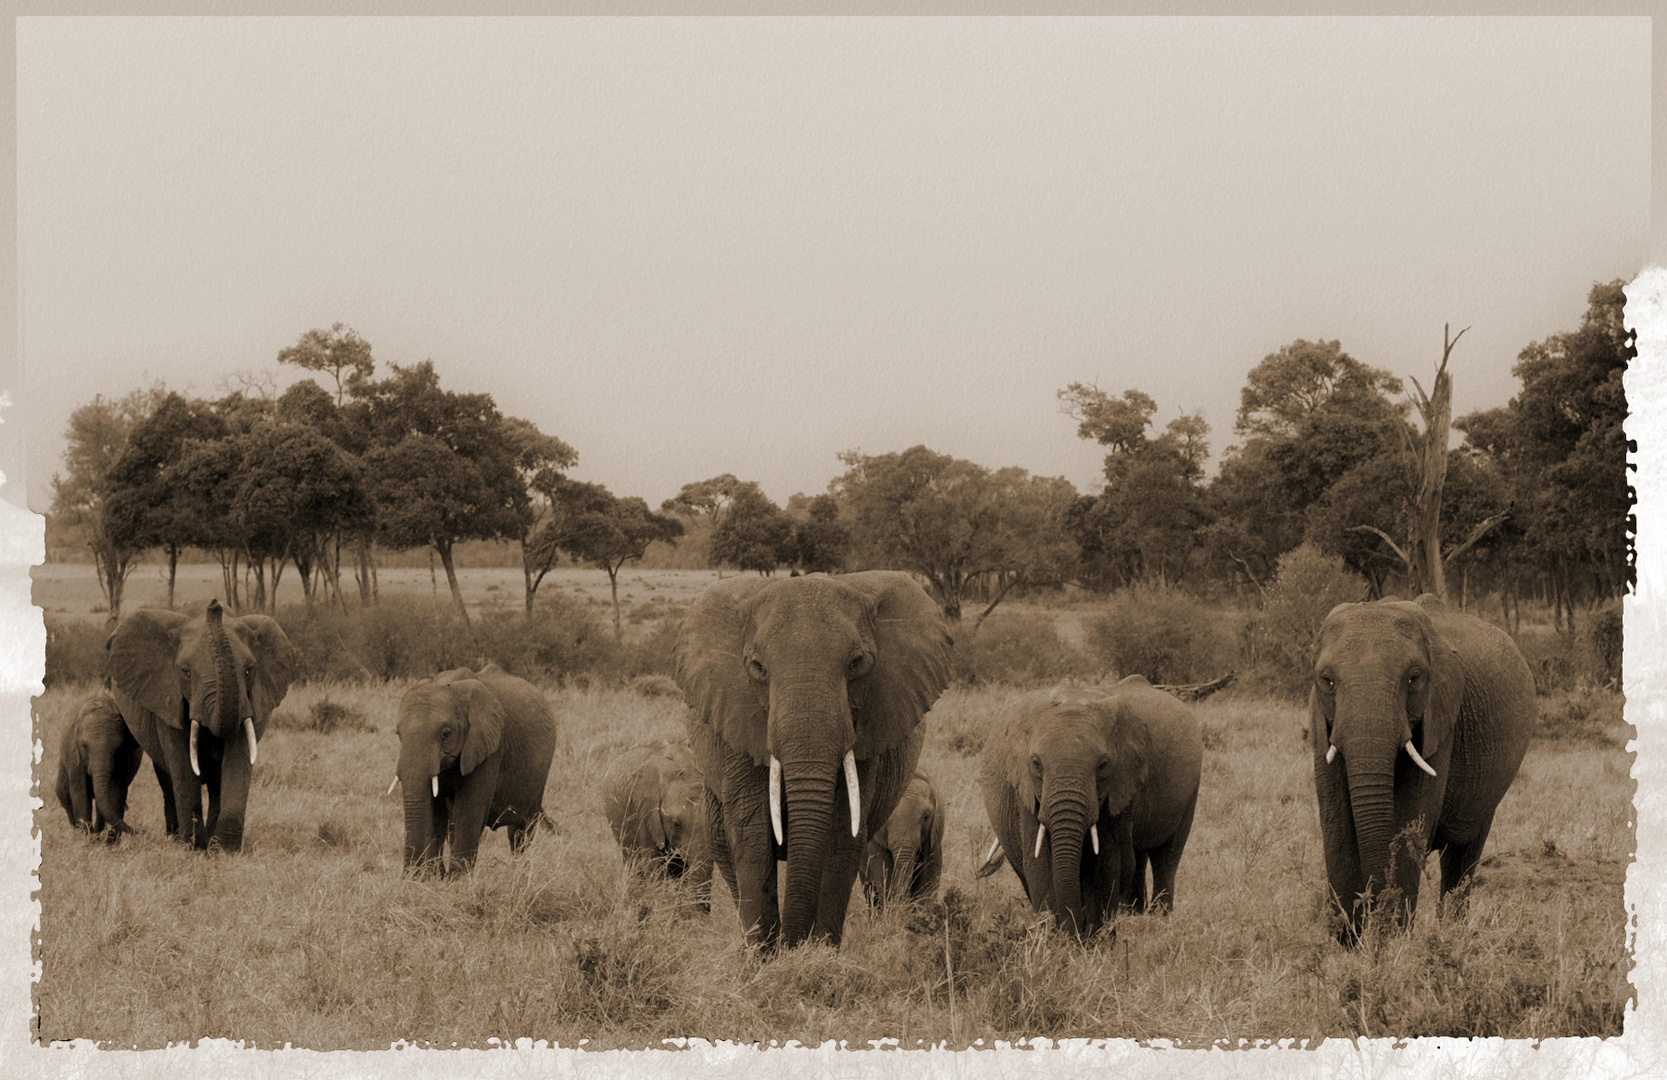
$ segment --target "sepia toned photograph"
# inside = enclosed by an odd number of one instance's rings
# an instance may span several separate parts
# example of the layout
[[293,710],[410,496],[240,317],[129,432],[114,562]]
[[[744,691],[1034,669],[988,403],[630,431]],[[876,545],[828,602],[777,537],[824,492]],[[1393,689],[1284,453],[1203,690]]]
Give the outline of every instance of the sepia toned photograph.
[[863,1055],[1097,1041],[1193,1048],[1431,1039],[1619,1040],[1638,1007],[1625,883],[1636,852],[1635,707],[1623,693],[1623,597],[1637,592],[1624,377],[1638,350],[1634,285],[1650,254],[1651,21],[1647,18],[27,17],[16,20],[19,408],[28,509],[44,517],[44,561],[29,572],[47,643],[34,720],[39,919],[31,1042],[69,1060],[223,1040],[248,1050],[539,1049],[652,1051],[661,1070],[690,1042]]

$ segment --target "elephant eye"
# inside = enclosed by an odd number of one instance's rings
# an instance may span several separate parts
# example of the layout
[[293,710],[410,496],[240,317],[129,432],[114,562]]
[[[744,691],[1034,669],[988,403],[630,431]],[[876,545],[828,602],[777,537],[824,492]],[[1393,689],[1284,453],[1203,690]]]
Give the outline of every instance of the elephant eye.
[[1328,675],[1322,674],[1318,676],[1318,681],[1321,687],[1325,692],[1330,693],[1335,690],[1335,681]]
[[768,678],[767,668],[755,657],[748,657],[746,663],[747,672],[752,679],[759,682],[765,682]]
[[191,670],[187,667],[181,667],[180,672],[182,680],[189,680],[191,676]]
[[849,660],[847,667],[847,677],[851,679],[860,677],[868,672],[872,665],[871,659],[867,654],[858,652]]
[[1034,775],[1040,776],[1042,772],[1042,762],[1039,756],[1033,754],[1030,761],[1030,767]]

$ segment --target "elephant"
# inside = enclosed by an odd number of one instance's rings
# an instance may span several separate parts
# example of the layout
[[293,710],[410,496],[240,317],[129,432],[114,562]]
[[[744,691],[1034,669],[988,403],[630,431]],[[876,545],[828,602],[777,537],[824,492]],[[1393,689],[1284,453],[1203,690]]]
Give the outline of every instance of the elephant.
[[603,810],[628,865],[639,867],[660,866],[668,877],[686,879],[701,892],[701,909],[710,910],[706,893],[713,870],[705,823],[705,787],[695,756],[686,744],[662,742],[628,749],[615,760],[604,783]]
[[[129,730],[153,763],[162,790],[166,832],[202,849],[241,851],[252,772],[271,713],[284,697],[297,669],[297,653],[277,621],[264,615],[226,617],[217,599],[197,618],[166,609],[142,607],[120,621],[107,643],[112,696]],[[207,814],[202,809],[202,788],[207,787]]]
[[[483,830],[507,827],[512,851],[522,851],[535,824],[550,826],[541,805],[557,742],[557,724],[546,698],[536,687],[489,664],[478,673],[468,668],[451,669],[410,688],[400,702],[396,727],[400,743],[394,783],[403,787],[405,834],[402,865],[410,871],[462,872],[474,865]],[[449,862],[441,849],[449,841]]]
[[129,730],[109,692],[103,690],[83,702],[71,722],[65,726],[61,742],[56,793],[73,826],[103,835],[107,843],[118,843],[121,834],[134,832],[124,821],[128,791],[141,766],[143,754],[140,745]]
[[[1135,673],[1113,686],[1062,686],[1023,694],[1006,707],[981,761],[980,783],[990,823],[1034,910],[1049,912],[1080,936],[1088,936],[1107,924],[1118,908],[1172,910],[1176,872],[1194,817],[1200,784],[1203,745],[1200,724],[1189,707]],[[1149,863],[1152,880],[1149,894],[1145,883]]]
[[[703,773],[708,831],[715,864],[734,898],[747,940],[771,952],[816,937],[838,946],[858,867],[870,833],[889,818],[916,766],[924,735],[920,720],[949,683],[951,638],[935,603],[908,574],[891,570],[835,575],[815,574],[792,578],[737,578],[710,585],[692,605],[682,624],[675,649],[676,677],[688,704],[689,741]],[[785,882],[778,900],[777,861],[785,861]]]
[[929,778],[917,770],[887,821],[869,839],[860,871],[866,897],[875,909],[882,909],[888,901],[931,901],[937,894],[943,863],[944,814],[936,792]]
[[1413,601],[1389,600],[1336,606],[1323,621],[1317,640],[1309,702],[1314,775],[1331,898],[1344,919],[1337,937],[1347,945],[1358,940],[1371,896],[1393,885],[1402,897],[1393,917],[1404,926],[1415,912],[1423,858],[1431,849],[1440,851],[1442,897],[1465,884],[1480,858],[1497,806],[1519,769],[1537,716],[1532,672],[1508,634],[1479,618],[1447,610],[1443,601],[1428,593]]

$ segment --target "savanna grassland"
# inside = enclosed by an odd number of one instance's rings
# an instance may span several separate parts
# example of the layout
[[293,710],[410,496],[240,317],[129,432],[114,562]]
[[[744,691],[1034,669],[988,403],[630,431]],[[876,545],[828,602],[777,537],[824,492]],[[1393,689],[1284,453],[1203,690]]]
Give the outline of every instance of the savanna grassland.
[[1032,914],[1010,870],[979,880],[973,872],[992,839],[976,782],[980,750],[1000,706],[1019,690],[985,683],[952,686],[929,715],[922,763],[948,806],[942,902],[873,916],[854,898],[842,948],[811,945],[765,961],[744,946],[729,895],[720,884],[708,914],[680,884],[629,878],[600,811],[599,779],[620,747],[683,732],[682,700],[616,686],[548,685],[561,733],[544,804],[556,824],[514,859],[502,833],[488,834],[475,872],[445,882],[402,877],[400,797],[386,795],[396,755],[395,709],[409,681],[381,683],[312,682],[294,685],[261,746],[243,854],[208,857],[164,840],[159,791],[148,761],[133,788],[128,819],[140,832],[109,848],[73,831],[51,793],[59,730],[94,683],[56,685],[37,701],[42,848],[39,1036],[145,1048],[208,1036],[320,1049],[383,1048],[400,1039],[443,1047],[525,1036],[571,1046],[644,1048],[679,1034],[752,1043],[898,1038],[904,1046],[1037,1036],[1167,1038],[1187,1043],[1277,1037],[1463,1035],[1530,1037],[1619,1034],[1628,996],[1622,884],[1631,849],[1629,759],[1615,695],[1596,691],[1541,700],[1546,720],[1497,816],[1485,861],[1466,911],[1438,918],[1436,864],[1430,859],[1415,925],[1348,952],[1332,940],[1323,901],[1325,884],[1303,709],[1224,693],[1196,705],[1207,747],[1197,820],[1179,871],[1173,915],[1124,916],[1115,931],[1079,944]]

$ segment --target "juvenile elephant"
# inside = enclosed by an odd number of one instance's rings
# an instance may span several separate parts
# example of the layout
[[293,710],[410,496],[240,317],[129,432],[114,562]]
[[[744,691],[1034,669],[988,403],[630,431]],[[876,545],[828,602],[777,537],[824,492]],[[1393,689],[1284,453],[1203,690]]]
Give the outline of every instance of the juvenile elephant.
[[[166,609],[142,608],[123,618],[107,642],[112,696],[129,730],[153,763],[162,790],[166,833],[172,836],[187,828],[184,838],[198,848],[241,849],[252,770],[271,713],[283,698],[296,670],[296,652],[277,622],[264,615],[226,617],[217,599],[197,618]],[[206,817],[201,800],[204,787],[209,795]]]
[[[483,830],[507,827],[512,851],[524,848],[530,828],[544,820],[542,801],[555,750],[557,731],[554,717],[541,690],[490,665],[478,673],[468,668],[451,669],[411,688],[401,700],[396,728],[401,743],[395,782],[403,788],[405,831],[403,865],[408,869],[467,870],[474,864]],[[450,866],[442,850],[449,840]]]
[[103,835],[108,843],[117,843],[121,833],[134,831],[124,821],[128,791],[142,763],[142,751],[109,694],[102,691],[84,701],[62,735],[56,793],[73,826]]
[[[1165,913],[1172,907],[1176,869],[1193,822],[1201,775],[1202,739],[1199,725],[1190,708],[1133,674],[1112,687],[1062,687],[1022,695],[1006,708],[981,762],[981,785],[990,822],[1035,911],[1048,911],[1083,936],[1096,931],[1121,906],[1144,909],[1152,904]],[[1148,862],[1153,876],[1150,895],[1145,889]]]
[[702,908],[710,908],[705,896],[713,868],[706,834],[704,783],[693,753],[685,744],[661,742],[625,750],[614,762],[604,783],[603,810],[628,865],[660,866],[670,878],[686,878],[702,892]]
[[1448,611],[1440,600],[1427,594],[1416,600],[1338,605],[1327,615],[1318,637],[1310,700],[1310,725],[1316,786],[1327,871],[1334,900],[1346,920],[1339,936],[1346,944],[1358,938],[1366,899],[1391,884],[1402,894],[1395,918],[1407,922],[1415,911],[1422,864],[1427,851],[1440,850],[1442,896],[1462,886],[1479,861],[1497,806],[1521,765],[1536,718],[1532,671],[1507,633],[1476,617]]
[[889,901],[930,901],[937,895],[943,862],[944,815],[934,787],[925,775],[917,771],[890,816],[869,840],[861,870],[865,893],[873,907],[882,908]]
[[[710,586],[691,608],[678,635],[676,676],[689,705],[689,739],[704,776],[708,829],[715,863],[736,899],[740,920],[750,940],[769,947],[794,945],[814,934],[838,945],[859,863],[870,832],[890,816],[916,765],[923,739],[919,721],[948,684],[951,640],[935,604],[905,572],[873,571],[832,577],[818,574],[792,578],[735,578]],[[785,896],[777,903],[777,861],[786,861]]]

